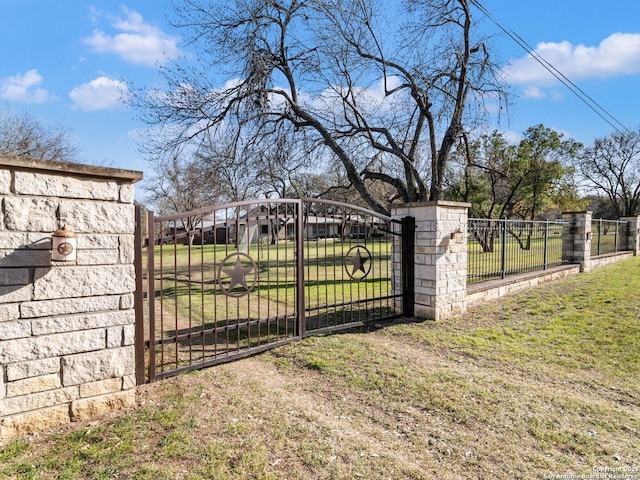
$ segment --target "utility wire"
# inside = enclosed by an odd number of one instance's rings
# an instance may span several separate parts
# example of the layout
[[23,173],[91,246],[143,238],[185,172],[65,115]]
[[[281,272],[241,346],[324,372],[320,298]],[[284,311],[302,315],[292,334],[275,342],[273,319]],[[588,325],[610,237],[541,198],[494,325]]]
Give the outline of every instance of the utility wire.
[[505,27],[477,0],[468,0],[475,6],[486,16],[539,63],[602,119],[618,132],[622,135],[634,135],[623,123],[618,120],[596,101],[539,54],[522,37],[512,30]]

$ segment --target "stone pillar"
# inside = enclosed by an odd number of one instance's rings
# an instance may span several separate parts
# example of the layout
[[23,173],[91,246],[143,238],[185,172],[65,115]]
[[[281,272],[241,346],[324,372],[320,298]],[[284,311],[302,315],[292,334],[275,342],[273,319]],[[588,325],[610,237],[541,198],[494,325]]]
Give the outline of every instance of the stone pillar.
[[592,230],[592,211],[585,211],[581,212],[562,212],[563,223],[562,248],[562,256],[563,262],[575,264],[580,264],[580,272],[587,272],[591,270],[591,252]]
[[628,227],[626,231],[623,231],[623,237],[621,245],[623,250],[632,251],[635,257],[636,256],[640,255],[640,216],[634,216],[630,217],[623,217],[619,219],[622,221],[626,221]]
[[426,203],[406,204],[392,208],[392,217],[398,220],[407,216],[415,217],[414,276],[414,290],[415,294],[414,313],[416,317],[442,320],[466,312],[467,238],[467,212],[471,204],[439,201]]
[[[0,156],[0,440],[69,422],[98,416],[112,410],[128,408],[135,405],[134,328],[134,293],[135,289],[134,248],[135,215],[133,183],[142,178],[142,173],[101,167]],[[52,261],[52,233],[65,225],[77,233],[77,259],[71,262]]]

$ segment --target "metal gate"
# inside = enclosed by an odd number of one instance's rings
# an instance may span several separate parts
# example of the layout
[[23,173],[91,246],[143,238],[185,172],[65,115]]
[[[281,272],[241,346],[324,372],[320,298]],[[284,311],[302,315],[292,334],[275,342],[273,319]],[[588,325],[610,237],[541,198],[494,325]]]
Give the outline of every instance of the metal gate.
[[411,247],[411,242],[403,242],[403,231],[410,225],[362,208],[337,202],[309,199],[248,201],[205,208],[175,215],[156,216],[150,211],[147,218],[147,239],[140,242],[138,267],[144,274],[144,282],[139,283],[136,359],[138,384],[254,354],[313,334],[328,333],[406,314],[411,282],[410,265],[402,264],[403,251]]

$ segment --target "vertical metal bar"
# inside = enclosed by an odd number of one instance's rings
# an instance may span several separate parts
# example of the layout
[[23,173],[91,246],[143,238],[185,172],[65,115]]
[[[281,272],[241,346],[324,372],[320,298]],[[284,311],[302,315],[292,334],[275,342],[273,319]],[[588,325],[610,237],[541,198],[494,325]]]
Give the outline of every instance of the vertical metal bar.
[[[333,289],[333,293],[334,305],[331,317],[333,323],[337,323],[339,318],[338,301],[338,268],[342,268],[343,266],[334,261],[332,264],[332,272],[331,281]],[[342,258],[342,255],[338,256],[337,253],[336,243],[337,235],[339,235],[340,241],[340,247],[342,250],[342,242],[344,233],[342,230],[342,219],[340,218],[336,219],[336,211],[334,207],[331,216],[331,225],[334,226],[335,230],[333,234],[334,238],[332,244],[332,249],[331,254],[333,258]],[[327,312],[327,316],[329,319],[329,312]]]
[[506,275],[506,258],[507,248],[506,243],[507,223],[507,219],[503,219],[501,225],[502,226],[501,231],[502,240],[501,251],[501,278],[504,279]]
[[[275,282],[276,300],[275,304],[276,312],[273,316],[275,319],[275,340],[278,341],[280,334],[280,303],[279,299],[280,295],[279,282],[281,277],[280,272],[280,250],[276,244],[276,277]],[[268,269],[269,275],[268,279],[269,285],[268,293],[269,299],[268,306],[269,304],[269,310],[267,313],[268,318],[272,318],[271,311],[271,291],[272,293],[271,284],[271,268]],[[284,255],[285,279],[287,274],[287,254],[285,249]],[[285,299],[284,312],[286,318],[287,313],[287,305]],[[286,333],[286,327],[285,329],[285,335]]]
[[[187,279],[188,285],[188,331],[189,349],[188,356],[190,365],[193,361],[192,353],[193,349],[192,336],[192,319],[193,315],[192,308],[192,259],[191,257],[192,253],[193,231],[188,231],[186,239],[188,247],[187,251],[188,261],[188,275]],[[187,219],[187,230],[191,222],[191,221]]]
[[147,211],[147,218],[148,241],[147,250],[147,274],[148,292],[147,296],[148,304],[149,328],[149,357],[148,376],[149,382],[155,381],[155,369],[156,355],[155,348],[156,344],[155,335],[155,237],[154,214],[152,211]]
[[410,216],[401,218],[402,250],[402,265],[401,269],[402,281],[403,303],[403,315],[408,318],[414,317],[415,293],[414,285],[415,279],[414,261],[415,247],[415,218]]
[[617,219],[615,225],[614,242],[614,253],[617,253],[618,249],[618,231],[620,223]]
[[[342,211],[344,216],[349,220],[349,228],[351,229],[349,237],[349,247],[347,251],[351,250],[353,247],[354,236],[357,244],[358,242],[358,224],[354,225],[354,223],[347,212],[346,207],[342,207]],[[349,317],[348,323],[353,322],[353,281],[349,278]],[[355,234],[354,231],[354,226],[355,228]]]
[[[278,284],[283,288],[276,288],[276,318],[282,318],[286,326],[287,332],[287,339],[296,334],[291,328],[290,322],[289,307],[287,299],[287,293],[289,282],[289,273],[286,262],[283,266],[283,271],[282,282]],[[288,204],[284,203],[281,205],[276,204],[276,216],[274,224],[277,226],[276,235],[276,243],[274,244],[277,255],[282,245],[285,248],[284,253],[286,258],[287,254],[286,231],[288,219]],[[283,312],[281,315],[279,302],[282,302],[282,308]],[[281,242],[282,230],[284,230],[284,236]],[[279,272],[280,265],[277,267]]]
[[[293,336],[298,335],[298,325],[296,301],[297,276],[297,269],[295,261],[296,247],[295,231],[297,228],[297,221],[296,212],[298,204],[287,204],[287,214],[285,236],[285,248],[284,253],[285,268],[287,279],[291,278],[291,284],[294,289],[291,303],[294,309],[291,309],[289,294],[289,288],[285,288],[285,311],[288,318],[293,320]],[[290,267],[289,259],[293,259],[292,267]]]
[[[165,301],[165,290],[164,267],[164,247],[162,238],[164,233],[163,222],[161,221],[158,223],[160,231],[159,261],[160,273],[159,277],[160,279],[160,313],[159,317],[160,321],[160,335],[161,341],[164,337]],[[160,361],[159,365],[161,373],[164,369],[164,357],[165,347],[163,342],[159,342],[160,352]],[[169,234],[170,230],[168,229],[167,233]]]
[[[297,249],[297,243],[296,230],[298,229],[297,218],[298,203],[288,204],[288,214],[290,218],[287,220],[286,247],[284,254],[287,276],[291,278],[292,294],[290,299],[289,292],[289,288],[286,289],[286,297],[287,313],[293,323],[293,337],[299,335],[297,308],[297,288],[298,288],[296,251]],[[288,260],[292,260],[291,264]]]
[[[326,264],[327,254],[327,241],[331,229],[331,225],[328,222],[327,206],[326,203],[323,207],[323,216],[322,220],[323,224],[323,240],[322,238],[323,246],[323,271],[325,280],[324,284],[325,292],[325,298],[328,299],[330,298],[329,293],[328,270],[328,265]],[[327,324],[329,321],[329,305],[327,301],[325,301],[326,307],[323,313],[324,316],[327,320]],[[335,305],[335,297],[333,302]],[[319,277],[319,271],[318,274]]]
[[134,336],[135,350],[135,365],[136,385],[144,384],[146,377],[144,369],[145,365],[144,350],[144,298],[143,294],[144,286],[143,278],[142,245],[142,226],[141,209],[139,205],[135,205],[135,212],[134,248],[135,254],[134,262],[135,274],[135,293],[134,300],[135,322],[135,332]]
[[179,355],[178,332],[179,331],[178,324],[179,313],[178,310],[178,268],[177,259],[178,255],[177,222],[174,220],[173,237],[173,258],[174,294],[174,335],[173,341],[175,353],[175,367],[179,367]]
[[[200,335],[201,343],[201,361],[205,361],[206,354],[205,345],[205,315],[205,262],[204,257],[205,245],[204,216],[201,224],[202,228],[201,232],[200,267],[201,280],[200,285],[201,329]],[[215,241],[215,236],[216,228],[214,219],[212,227],[211,228],[213,233],[214,243]],[[215,213],[213,216],[215,220]]]
[[598,228],[598,234],[597,251],[597,255],[600,255],[601,247],[602,227],[602,219],[599,219]]
[[[342,239],[339,250],[341,259],[344,259],[345,254],[350,247],[350,228],[348,220],[345,216],[343,207],[342,206],[336,211],[342,227]],[[336,311],[335,322],[337,323],[340,318],[344,322],[346,318],[347,310],[346,303],[346,288],[344,287],[345,273],[344,265],[341,263],[338,267],[338,272],[341,288],[340,289],[340,309]],[[347,245],[345,248],[345,239],[347,241]]]
[[549,221],[547,220],[544,224],[544,237],[543,246],[544,244],[543,251],[543,269],[545,270],[547,269],[548,259],[548,237]]
[[296,264],[296,315],[298,323],[297,326],[297,335],[300,339],[305,336],[306,332],[305,297],[305,283],[304,260],[304,237],[303,201],[301,198],[297,204],[297,209],[295,219],[296,230],[295,232],[296,250],[295,254]]
[[466,282],[469,283],[471,282],[474,274],[474,262],[475,258],[471,254],[472,245],[472,241],[470,235],[473,230],[472,225],[473,227],[473,221],[470,217],[467,220],[467,230],[468,234],[467,243],[467,271]]
[[[313,239],[313,244],[307,243],[308,250],[311,250],[311,245],[314,245],[314,253],[316,257],[316,264],[315,273],[313,276],[313,295],[309,295],[307,302],[310,302],[312,298],[316,300],[313,306],[315,310],[315,317],[319,324],[321,316],[320,309],[318,300],[320,297],[320,239],[319,237],[321,216],[322,214],[321,205],[315,203],[313,211],[315,212],[315,227],[312,227],[312,236],[315,228],[315,236]],[[311,270],[308,271],[307,282],[311,281]],[[309,312],[311,312],[311,304],[309,303]],[[327,325],[329,321],[327,317]],[[335,321],[332,323],[335,325]]]
[[[268,266],[266,270],[267,274],[266,285],[267,283],[267,290],[270,296],[271,288],[271,268],[272,270],[271,261],[270,250],[268,250],[268,258],[267,260]],[[267,315],[266,340],[268,344],[271,340],[271,302],[269,302]],[[280,258],[279,243],[276,244],[275,258],[276,278],[280,278]],[[276,288],[275,321],[278,322],[278,318],[280,314],[280,297],[279,299],[280,292],[276,283]],[[284,276],[286,281],[288,273],[287,271],[286,252],[286,230],[287,226],[286,213],[285,215],[285,258],[284,269],[285,271]],[[284,300],[284,315],[286,319],[288,306],[287,295],[287,290],[285,287],[284,292],[285,297]]]
[[[273,231],[278,223],[278,205],[276,204],[274,210],[271,203],[267,203],[267,217],[266,222],[268,239],[265,247],[266,253],[260,247],[258,251],[257,266],[261,265],[264,260],[266,264],[267,280],[267,284],[269,284],[269,274],[271,266],[270,259],[271,250],[273,245],[277,246],[277,238],[275,245],[271,243],[277,233]],[[258,293],[257,300],[257,346],[263,343],[261,327],[263,318],[268,322],[271,316],[272,290],[268,285],[266,296],[266,315],[262,315],[265,307],[262,306],[262,294]],[[258,278],[258,271],[255,271],[254,279]],[[278,289],[276,287],[276,306],[277,302]],[[276,319],[278,315],[278,307],[276,307]],[[256,285],[257,291],[259,292],[259,285]],[[261,257],[265,255],[265,260]]]

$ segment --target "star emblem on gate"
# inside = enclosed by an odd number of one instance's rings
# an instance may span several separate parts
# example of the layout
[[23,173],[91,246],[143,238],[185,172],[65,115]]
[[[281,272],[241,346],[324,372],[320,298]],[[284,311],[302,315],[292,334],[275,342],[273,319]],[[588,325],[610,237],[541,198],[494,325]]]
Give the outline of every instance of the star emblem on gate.
[[[225,257],[220,264],[218,271],[217,281],[224,294],[231,297],[238,298],[242,297],[250,293],[254,288],[257,283],[258,277],[258,271],[256,263],[249,255],[240,252],[236,252]],[[252,273],[253,278],[250,278]]]
[[344,266],[350,278],[357,281],[364,279],[369,273],[371,269],[371,253],[365,246],[357,245],[348,250],[344,258]]

